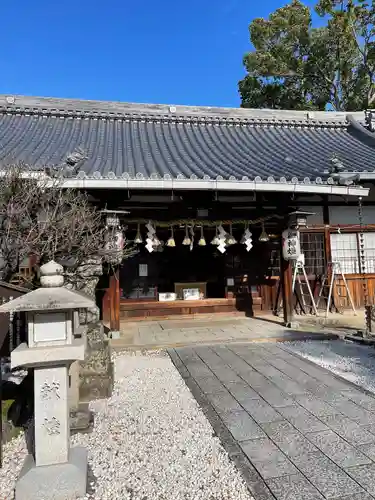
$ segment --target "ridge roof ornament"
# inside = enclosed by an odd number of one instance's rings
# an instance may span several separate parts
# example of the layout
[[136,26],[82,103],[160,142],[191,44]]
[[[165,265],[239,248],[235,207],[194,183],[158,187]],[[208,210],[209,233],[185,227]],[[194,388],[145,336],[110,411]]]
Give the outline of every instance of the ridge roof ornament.
[[371,109],[365,111],[365,122],[368,129],[369,130],[374,133],[375,129],[375,110],[371,110]]

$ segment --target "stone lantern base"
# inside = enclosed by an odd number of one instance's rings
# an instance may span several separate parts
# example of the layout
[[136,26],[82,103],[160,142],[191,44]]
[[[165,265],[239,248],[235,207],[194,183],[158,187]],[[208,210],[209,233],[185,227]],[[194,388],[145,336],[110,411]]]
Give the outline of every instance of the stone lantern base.
[[26,459],[17,482],[15,492],[15,500],[72,500],[85,496],[87,489],[87,452],[85,448],[79,447],[75,447],[70,449],[68,462],[61,464],[46,466],[40,466],[36,467],[34,459],[32,455],[28,455]]

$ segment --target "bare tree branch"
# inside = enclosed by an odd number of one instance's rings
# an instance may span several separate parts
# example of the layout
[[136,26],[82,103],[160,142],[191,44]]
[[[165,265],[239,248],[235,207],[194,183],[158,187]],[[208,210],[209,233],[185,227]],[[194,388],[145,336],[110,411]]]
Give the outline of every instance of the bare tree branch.
[[36,176],[30,175],[31,171],[26,165],[9,165],[0,175],[0,279],[8,281],[17,270],[23,260],[32,256],[41,264],[52,259],[60,262],[69,269],[69,276],[73,276],[75,270],[82,270],[87,263],[107,261],[119,263],[125,257],[132,254],[134,249],[127,246],[121,248],[105,245],[109,231],[105,228],[101,212],[90,203],[86,194],[77,190],[62,188],[63,175],[55,171],[53,177],[42,172]]

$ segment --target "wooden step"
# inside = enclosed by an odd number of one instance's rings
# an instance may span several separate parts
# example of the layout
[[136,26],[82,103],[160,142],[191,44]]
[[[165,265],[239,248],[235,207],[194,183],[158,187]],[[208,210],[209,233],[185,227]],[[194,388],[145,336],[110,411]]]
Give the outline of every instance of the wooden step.
[[[232,313],[245,312],[247,305],[244,301],[233,299],[206,299],[195,301],[188,301],[180,300],[168,302],[150,301],[131,301],[121,302],[120,307],[120,319],[125,320],[132,318],[162,318],[172,316],[219,313]],[[252,300],[252,308],[257,311],[261,310],[262,301],[260,297],[254,297]]]

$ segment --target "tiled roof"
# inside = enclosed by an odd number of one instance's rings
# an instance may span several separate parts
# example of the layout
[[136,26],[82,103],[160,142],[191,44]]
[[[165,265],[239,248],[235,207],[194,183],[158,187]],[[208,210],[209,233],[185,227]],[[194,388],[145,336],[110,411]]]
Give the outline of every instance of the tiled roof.
[[[58,165],[65,162],[69,154],[82,150],[87,158],[79,165],[80,176],[99,177],[148,178],[212,178],[237,179],[250,178],[299,180],[329,177],[333,158],[338,158],[346,171],[375,170],[375,141],[347,121],[345,113],[305,112],[282,112],[278,111],[146,105],[58,99],[0,96],[0,165],[21,161],[33,168]],[[365,117],[362,113],[355,117]]]

